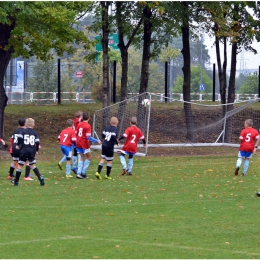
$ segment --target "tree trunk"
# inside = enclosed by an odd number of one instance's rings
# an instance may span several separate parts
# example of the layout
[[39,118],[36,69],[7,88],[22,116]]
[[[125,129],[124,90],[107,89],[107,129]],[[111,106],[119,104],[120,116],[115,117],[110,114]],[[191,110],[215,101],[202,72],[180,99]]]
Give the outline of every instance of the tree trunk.
[[110,102],[110,96],[109,77],[109,64],[108,47],[109,35],[110,29],[109,31],[108,14],[108,8],[111,2],[107,1],[101,1],[102,11],[102,38],[103,58],[103,84],[102,88],[103,102],[103,107],[105,107],[109,106]]
[[[232,44],[231,55],[231,66],[229,83],[228,94],[228,104],[231,104],[227,106],[227,112],[233,110],[234,106],[233,104],[235,100],[235,85],[236,73],[237,53],[237,42],[233,42]],[[233,117],[229,117],[226,121],[225,136],[225,142],[231,142],[232,134],[233,121]]]
[[220,53],[219,38],[216,36],[215,35],[216,51],[217,60],[218,70],[219,79],[220,89],[221,103],[224,104],[226,104],[226,73],[227,61],[226,44],[226,37],[224,40],[224,56],[223,67],[222,69]]
[[234,103],[235,97],[235,88],[236,72],[237,54],[237,42],[233,42],[235,43],[232,43],[231,56],[231,64],[230,77],[229,81],[228,96],[228,103]]
[[[150,53],[151,41],[152,29],[152,25],[151,20],[152,12],[150,7],[146,5],[143,10],[144,22],[144,30],[143,34],[144,39],[143,44],[143,52],[142,59],[141,76],[139,92],[140,94],[146,92],[147,92],[148,88],[149,76],[149,71]],[[138,124],[141,129],[145,129],[145,121],[140,119],[145,117],[146,109],[146,108],[141,105],[142,98],[140,95],[138,105]]]
[[141,74],[141,78],[139,92],[140,94],[146,92],[147,92],[149,79],[149,72],[150,52],[151,42],[152,26],[151,19],[152,13],[151,8],[147,6],[146,5],[143,11],[144,19],[144,31],[143,36],[144,34],[143,48],[142,63]]
[[14,23],[10,26],[5,24],[0,24],[0,137],[4,139],[4,112],[5,108],[7,105],[8,98],[5,92],[4,85],[4,78],[8,64],[10,61],[12,56],[13,50],[13,48],[9,48],[8,50],[4,50],[4,49],[8,43],[8,40],[10,37],[11,32],[14,27],[15,23],[13,22]]
[[[133,39],[136,34],[142,23],[142,17],[139,21],[137,25],[133,31],[127,43],[125,45],[124,38],[124,33],[123,24],[125,23],[123,14],[122,13],[122,8],[124,4],[124,3],[120,1],[115,1],[116,7],[116,16],[118,32],[119,42],[118,46],[121,52],[122,66],[121,64],[122,69],[121,82],[121,88],[120,101],[124,101],[127,97],[127,93],[128,89],[127,90],[128,72],[128,49],[133,40]],[[124,119],[126,106],[128,104],[125,102],[121,102],[119,106],[118,115],[119,123],[118,127],[119,129],[119,133],[123,132],[124,131],[123,126]]]
[[[182,70],[183,70],[184,77],[183,86],[183,95],[184,101],[186,101],[190,102],[190,87],[191,77],[190,58],[190,54],[189,33],[189,27],[188,20],[189,22],[188,11],[188,3],[186,2],[182,2],[183,5],[186,10],[184,12],[187,16],[183,18],[182,33],[183,48],[181,52],[182,52],[184,62]],[[190,103],[184,102],[184,110],[186,122],[187,134],[187,139],[194,143],[195,141],[196,143],[196,138],[194,130],[194,122],[191,105]]]

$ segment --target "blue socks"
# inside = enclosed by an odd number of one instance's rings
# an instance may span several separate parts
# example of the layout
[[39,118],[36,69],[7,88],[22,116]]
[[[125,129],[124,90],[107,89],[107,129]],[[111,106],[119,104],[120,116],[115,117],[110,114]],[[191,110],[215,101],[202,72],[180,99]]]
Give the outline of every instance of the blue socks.
[[120,161],[124,170],[125,169],[127,168],[126,161],[124,156],[120,155]]
[[246,175],[247,171],[249,167],[249,160],[245,160],[244,162],[243,175]]
[[70,164],[66,164],[66,175],[70,175],[71,165]]

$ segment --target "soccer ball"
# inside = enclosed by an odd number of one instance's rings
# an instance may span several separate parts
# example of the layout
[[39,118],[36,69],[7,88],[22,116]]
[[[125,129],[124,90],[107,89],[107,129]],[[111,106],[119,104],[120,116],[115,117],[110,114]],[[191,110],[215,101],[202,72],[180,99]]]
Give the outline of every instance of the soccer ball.
[[148,99],[144,99],[142,102],[142,106],[146,107],[150,105],[150,100]]

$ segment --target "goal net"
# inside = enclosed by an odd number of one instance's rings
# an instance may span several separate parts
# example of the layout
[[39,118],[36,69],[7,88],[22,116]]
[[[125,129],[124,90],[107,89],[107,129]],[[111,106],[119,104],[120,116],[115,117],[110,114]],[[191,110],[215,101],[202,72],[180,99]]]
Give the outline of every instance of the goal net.
[[[220,146],[239,147],[239,135],[244,126],[245,120],[251,118],[254,123],[253,127],[259,130],[260,126],[259,99],[255,99],[222,105],[207,105],[202,102],[198,103],[187,102],[175,99],[163,98],[158,94],[143,93],[143,94],[131,97],[131,98],[95,112],[93,120],[93,132],[95,136],[101,139],[102,132],[105,126],[109,124],[109,120],[111,116],[117,116],[119,120],[119,135],[121,136],[129,125],[130,118],[135,115],[138,119],[138,125],[145,135],[147,142],[147,146],[144,150],[141,143],[138,147],[139,151],[139,155],[148,155],[148,148],[189,147],[199,147]],[[146,98],[150,99],[150,106],[144,108],[141,104],[141,101]]]
[[[141,93],[143,94],[135,95],[123,101],[107,107],[96,111],[93,116],[93,135],[95,138],[102,139],[102,133],[105,128],[109,125],[110,119],[113,116],[117,117],[119,121],[119,126],[118,124],[119,131],[119,135],[118,137],[122,136],[126,128],[130,126],[130,120],[133,116],[137,117],[137,125],[142,131],[146,139],[147,144],[149,137],[149,132],[150,112],[151,106],[144,107],[141,102],[145,99],[151,99],[151,95],[148,93]],[[141,156],[147,156],[148,146],[144,147],[142,141],[139,141],[138,148],[138,153],[135,154]],[[120,152],[123,145],[118,146],[120,147],[115,146],[115,152]],[[101,147],[96,145],[90,146],[95,149],[101,149]]]

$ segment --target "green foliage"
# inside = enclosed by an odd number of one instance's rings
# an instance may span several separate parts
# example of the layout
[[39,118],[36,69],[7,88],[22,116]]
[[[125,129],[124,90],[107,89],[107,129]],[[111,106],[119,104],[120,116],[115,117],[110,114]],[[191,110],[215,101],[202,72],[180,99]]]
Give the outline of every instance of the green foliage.
[[167,47],[163,49],[161,54],[159,58],[159,59],[161,62],[170,61],[175,59],[181,54],[179,50],[175,48],[169,47]]
[[247,77],[245,81],[241,87],[239,88],[238,93],[243,94],[254,94],[258,93],[258,73],[256,72],[251,73]]
[[53,56],[50,50],[54,49],[58,56],[62,56],[64,51],[71,53],[73,52],[73,47],[72,43],[82,44],[86,47],[88,46],[89,42],[83,32],[77,30],[73,24],[76,25],[76,19],[90,4],[87,2],[50,2],[40,1],[32,2],[0,2],[0,8],[1,12],[0,19],[0,24],[7,24],[14,27],[5,50],[12,48],[14,52],[15,57],[21,56],[25,58],[29,58],[35,55],[38,59],[47,60]]
[[[207,93],[213,92],[212,91],[212,81],[206,73],[206,72],[203,68],[202,71],[200,66],[196,67],[197,66],[191,66],[191,93],[196,93],[200,92],[199,85],[200,87],[201,81],[201,73],[202,75],[202,84],[206,85],[205,86],[205,90],[202,92]],[[183,93],[183,77],[179,75],[178,76],[175,82],[174,81],[174,86],[173,91],[176,93]]]
[[33,92],[38,92],[36,91],[45,92],[56,92],[57,90],[57,62],[53,59],[52,59],[47,62],[42,62],[44,61],[37,60],[35,65],[32,66],[32,71],[33,77],[28,80],[28,91]]

